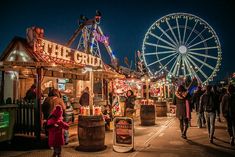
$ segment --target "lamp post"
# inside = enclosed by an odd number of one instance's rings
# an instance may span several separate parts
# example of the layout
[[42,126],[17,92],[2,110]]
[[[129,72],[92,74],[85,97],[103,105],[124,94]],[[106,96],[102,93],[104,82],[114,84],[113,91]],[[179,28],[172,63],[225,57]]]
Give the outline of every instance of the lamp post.
[[145,91],[146,93],[146,101],[145,99],[144,104],[141,105],[140,110],[140,117],[141,125],[146,126],[150,126],[155,125],[155,120],[156,114],[155,105],[149,101],[149,86],[150,80],[149,76],[145,75],[145,76],[141,78],[141,81],[145,83],[146,87]]
[[148,104],[149,100],[149,85],[150,79],[147,75],[143,75],[145,76],[140,79],[142,80],[140,81],[145,82],[146,87],[145,91],[146,89],[145,93],[146,91],[146,100]]

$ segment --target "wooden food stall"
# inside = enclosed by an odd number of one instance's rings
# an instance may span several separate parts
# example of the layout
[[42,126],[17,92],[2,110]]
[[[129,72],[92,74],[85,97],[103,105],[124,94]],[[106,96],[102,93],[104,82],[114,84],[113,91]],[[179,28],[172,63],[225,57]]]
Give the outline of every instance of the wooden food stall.
[[[94,94],[93,93],[94,79],[97,79],[110,81],[114,78],[123,77],[111,69],[107,69],[107,67],[100,58],[87,53],[72,49],[63,45],[44,39],[43,31],[42,29],[33,27],[27,30],[27,38],[18,37],[14,37],[2,54],[0,60],[0,69],[2,72],[1,87],[2,91],[1,96],[2,100],[11,99],[13,102],[18,104],[17,114],[16,119],[19,119],[16,132],[25,133],[34,135],[39,139],[40,139],[42,124],[42,118],[41,105],[43,101],[48,95],[48,93],[51,88],[55,88],[60,90],[62,94],[68,96],[73,106],[75,113],[78,114],[79,105],[78,101],[84,88],[89,87],[90,89],[91,109],[93,105]],[[36,101],[29,104],[22,102],[25,96],[26,92],[34,83],[36,86]],[[22,112],[24,117],[31,117],[31,120],[26,119],[21,122],[22,117],[18,117],[18,113],[25,109],[18,106],[22,106],[27,108],[27,112]],[[102,94],[101,92],[102,101],[107,101],[107,95],[105,98],[104,86],[102,86]],[[75,115],[75,122],[78,122],[78,115]],[[26,127],[28,131],[24,131]],[[28,107],[32,104],[32,106]]]

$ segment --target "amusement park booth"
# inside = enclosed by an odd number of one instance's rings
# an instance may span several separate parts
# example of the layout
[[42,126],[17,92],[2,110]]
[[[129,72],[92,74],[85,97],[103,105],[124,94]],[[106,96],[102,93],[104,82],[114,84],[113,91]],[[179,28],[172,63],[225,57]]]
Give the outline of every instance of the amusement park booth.
[[[97,105],[102,105],[107,102],[109,92],[106,84],[116,78],[123,78],[124,76],[119,74],[109,66],[104,64],[101,58],[76,50],[70,48],[60,44],[42,38],[38,38],[31,40],[19,37],[14,37],[2,54],[0,61],[0,70],[2,71],[1,88],[1,100],[5,100],[8,99],[10,104],[16,104],[18,105],[16,117],[15,132],[34,135],[40,139],[40,134],[42,122],[41,105],[45,97],[47,97],[50,89],[55,88],[60,90],[62,94],[68,96],[72,102],[75,110],[79,106],[78,101],[84,88],[89,87],[90,91],[90,106]],[[32,102],[26,102],[23,100],[27,91],[34,83],[36,86],[36,99]],[[97,82],[101,82],[99,86],[96,86]]]

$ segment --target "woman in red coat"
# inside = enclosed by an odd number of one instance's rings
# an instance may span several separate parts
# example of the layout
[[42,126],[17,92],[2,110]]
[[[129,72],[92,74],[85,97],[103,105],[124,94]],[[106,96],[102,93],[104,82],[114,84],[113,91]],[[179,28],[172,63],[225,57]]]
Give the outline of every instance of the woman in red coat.
[[56,156],[60,157],[61,155],[61,146],[64,145],[64,129],[67,130],[68,130],[69,126],[67,123],[63,122],[63,118],[62,116],[63,112],[61,106],[57,105],[55,109],[54,109],[47,122],[48,129],[49,131],[48,142],[49,146],[54,148],[54,150],[53,157],[57,157]]

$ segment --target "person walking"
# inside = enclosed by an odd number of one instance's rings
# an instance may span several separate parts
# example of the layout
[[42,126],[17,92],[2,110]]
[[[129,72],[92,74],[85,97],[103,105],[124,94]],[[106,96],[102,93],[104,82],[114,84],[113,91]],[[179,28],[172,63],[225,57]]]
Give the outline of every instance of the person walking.
[[216,120],[219,122],[221,122],[220,113],[220,99],[219,101],[220,95],[220,91],[219,93],[217,85],[214,85],[213,88],[214,97],[214,101],[216,109]]
[[190,105],[189,104],[188,99],[187,101],[188,92],[183,85],[180,85],[175,93],[175,94],[173,98],[173,104],[176,105],[176,116],[179,120],[180,124],[181,136],[182,138],[187,139],[187,132],[189,125],[189,121],[191,117]]
[[228,92],[224,95],[222,99],[221,104],[222,113],[225,118],[227,122],[227,128],[230,138],[230,142],[231,146],[234,146],[235,130],[235,90],[233,85],[229,85],[228,88]]
[[[223,87],[221,90],[219,98],[220,106],[221,108],[221,105],[222,99],[225,94],[227,94],[227,89]],[[222,112],[222,111],[221,110],[221,112]]]
[[198,86],[194,94],[193,95],[192,99],[194,106],[197,116],[197,124],[198,128],[203,128],[201,127],[205,126],[205,122],[204,111],[200,112],[199,109],[200,98],[203,94],[204,92],[202,91],[202,87],[200,86]]
[[63,122],[63,115],[62,117],[63,111],[60,105],[57,105],[50,116],[49,117],[47,123],[48,131],[49,129],[48,143],[51,148],[52,146],[54,151],[53,153],[53,157],[61,157],[61,150],[62,150],[61,146],[64,145],[64,130],[68,130],[69,126],[67,123]]
[[205,113],[206,120],[208,132],[209,138],[209,142],[212,143],[213,143],[213,139],[215,130],[215,126],[216,110],[216,106],[214,100],[215,100],[214,95],[214,93],[212,91],[212,86],[210,85],[209,84],[206,88],[206,89],[205,93],[201,96],[200,101],[199,110],[202,114],[203,110]]

